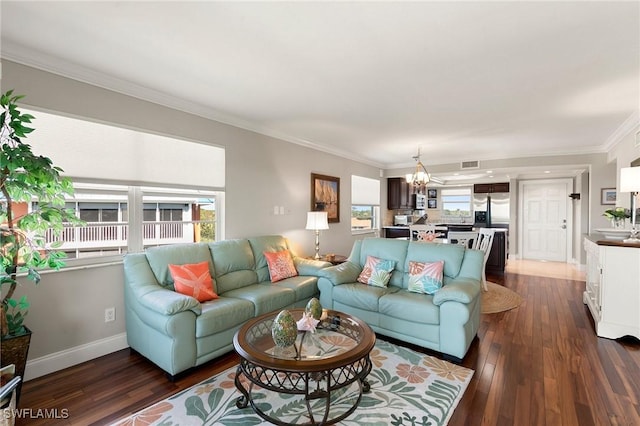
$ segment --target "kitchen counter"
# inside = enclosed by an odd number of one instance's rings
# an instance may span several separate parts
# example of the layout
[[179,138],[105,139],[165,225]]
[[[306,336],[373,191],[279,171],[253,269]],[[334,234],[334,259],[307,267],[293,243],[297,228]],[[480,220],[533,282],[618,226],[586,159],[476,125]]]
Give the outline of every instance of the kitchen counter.
[[616,239],[606,238],[603,234],[597,233],[594,233],[586,236],[586,238],[598,245],[609,246],[625,247],[636,248],[640,248],[640,243],[626,243],[620,239]]
[[[471,224],[466,224],[457,223],[453,224],[436,224],[436,231],[447,231],[449,227],[472,226]],[[407,230],[409,229],[409,225],[389,225],[381,227],[384,229],[392,229]],[[497,232],[508,232],[508,229],[504,228],[490,228],[495,230]],[[472,227],[472,231],[477,231],[481,228],[477,227]]]
[[[506,266],[508,255],[508,228],[490,228],[495,230],[495,234],[492,246],[486,265],[486,270],[494,273],[503,274]],[[409,238],[410,234],[410,229],[408,225],[383,226],[383,237],[388,238]],[[448,224],[441,223],[436,225],[435,230],[441,233],[445,233],[445,239],[450,227],[453,228],[464,226],[472,226],[469,224],[460,224],[462,223]],[[479,227],[472,227],[472,230],[476,231],[480,229]]]

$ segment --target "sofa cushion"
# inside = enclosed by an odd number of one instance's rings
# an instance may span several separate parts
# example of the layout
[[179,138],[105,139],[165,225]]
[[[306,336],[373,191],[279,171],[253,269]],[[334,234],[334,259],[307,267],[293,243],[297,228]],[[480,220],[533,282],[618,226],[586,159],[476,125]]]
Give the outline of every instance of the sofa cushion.
[[407,251],[408,241],[404,240],[387,239],[383,238],[367,238],[362,241],[359,250],[355,252],[359,257],[358,261],[359,265],[364,266],[366,262],[367,256],[373,256],[383,259],[395,261],[395,268],[390,278],[389,285],[399,287],[403,287],[403,278],[406,266],[405,263]]
[[434,295],[443,285],[443,271],[444,261],[429,262],[423,262],[409,261],[409,273],[408,290],[412,292],[428,294]]
[[191,243],[189,244],[179,244],[155,247],[148,248],[145,253],[150,266],[159,284],[173,289],[174,283],[168,268],[168,264],[182,264],[197,263],[205,261],[209,262],[210,276],[215,276],[211,255],[206,243]]
[[204,302],[218,298],[218,296],[215,292],[214,288],[214,284],[209,271],[208,262],[199,262],[201,263],[179,265],[169,264],[168,267],[174,283],[174,287],[177,292],[193,297],[200,302]]
[[393,293],[399,290],[397,287],[386,287],[364,286],[358,283],[352,283],[335,286],[333,289],[333,300],[349,306],[369,311],[378,312],[378,300],[386,294]]
[[196,337],[200,338],[224,331],[244,323],[254,315],[254,305],[249,300],[221,297],[219,298],[202,304],[202,313],[196,317]]
[[236,289],[225,293],[225,297],[230,297],[243,299],[252,302],[254,306],[254,316],[281,309],[295,303],[296,299],[296,295],[294,290],[281,286],[273,285],[268,281],[264,283],[255,284]]
[[273,285],[292,289],[295,293],[295,300],[296,302],[309,299],[318,295],[317,278],[309,276],[296,276],[279,281]]
[[258,278],[258,282],[268,281],[270,278],[266,259],[263,253],[266,252],[276,252],[289,249],[287,241],[284,237],[277,235],[273,236],[264,236],[252,238],[248,240],[252,249],[255,261],[255,269]]
[[257,276],[254,270],[255,266],[254,255],[248,240],[240,239],[234,240],[226,240],[208,244],[213,262],[216,275],[215,276],[217,286],[218,294],[222,295],[226,292],[246,285],[255,284],[258,282]]
[[399,291],[382,296],[379,301],[379,311],[381,314],[400,319],[425,324],[439,324],[440,307],[433,304],[433,296],[424,294],[412,293],[406,290],[399,290]]
[[372,256],[367,256],[367,258],[363,269],[358,277],[357,281],[362,283],[379,287],[386,287],[390,279],[393,270],[395,266],[395,261],[382,259]]
[[264,252],[263,254],[267,262],[270,280],[271,282],[275,282],[298,275],[298,273],[293,262],[290,252],[286,250],[275,252]]

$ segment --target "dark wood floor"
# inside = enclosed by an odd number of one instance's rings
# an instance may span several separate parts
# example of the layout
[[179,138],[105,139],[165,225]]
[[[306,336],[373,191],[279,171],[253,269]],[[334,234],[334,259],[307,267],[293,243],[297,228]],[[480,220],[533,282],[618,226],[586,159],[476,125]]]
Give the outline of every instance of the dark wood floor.
[[[473,378],[449,425],[640,425],[640,344],[636,341],[614,341],[596,337],[592,320],[582,302],[584,282],[513,274],[489,278],[514,290],[525,298],[525,303],[515,310],[497,314],[483,315],[478,337],[462,364],[475,370]],[[236,355],[230,354],[198,368],[173,383],[167,380],[162,371],[138,355],[124,350],[24,383],[20,408],[47,409],[68,410],[69,418],[57,420],[17,420],[16,425],[91,425],[109,424],[209,377],[235,364],[237,360]]]

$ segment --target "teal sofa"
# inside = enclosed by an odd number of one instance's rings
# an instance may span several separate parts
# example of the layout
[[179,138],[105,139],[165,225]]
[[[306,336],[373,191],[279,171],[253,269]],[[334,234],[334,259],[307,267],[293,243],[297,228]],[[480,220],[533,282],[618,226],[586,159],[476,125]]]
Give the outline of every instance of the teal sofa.
[[[483,262],[483,253],[477,250],[466,249],[461,245],[419,242],[395,239],[369,238],[355,242],[347,262],[323,269],[318,282],[321,306],[353,315],[365,321],[377,333],[437,351],[459,362],[464,357],[477,333],[480,319],[481,285]],[[415,293],[407,291],[409,276],[409,261],[430,262],[444,260],[443,287],[433,295]],[[396,261],[388,286],[384,288],[358,283],[357,279],[369,255],[382,259]]]
[[[275,283],[271,282],[264,252],[290,250],[288,242],[283,236],[264,236],[255,238],[228,240],[212,243],[193,243],[149,248],[143,253],[128,254],[124,257],[126,326],[127,340],[130,347],[156,364],[172,377],[192,367],[200,365],[233,349],[233,335],[248,319],[272,311],[297,307],[304,307],[311,298],[319,296],[317,285],[318,271],[332,264],[292,256],[299,275]],[[197,263],[207,261],[219,298],[203,303],[198,302],[195,298],[175,292],[167,264]]]

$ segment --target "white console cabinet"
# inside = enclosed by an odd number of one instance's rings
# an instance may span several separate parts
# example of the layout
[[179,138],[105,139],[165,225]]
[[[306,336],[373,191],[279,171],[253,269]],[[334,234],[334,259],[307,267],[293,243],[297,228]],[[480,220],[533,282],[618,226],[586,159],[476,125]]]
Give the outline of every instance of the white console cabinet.
[[583,301],[588,307],[594,319],[597,336],[614,339],[629,335],[640,339],[640,247],[606,242],[599,244],[586,237],[584,241],[584,245],[587,255],[587,266],[586,287],[583,297]]

